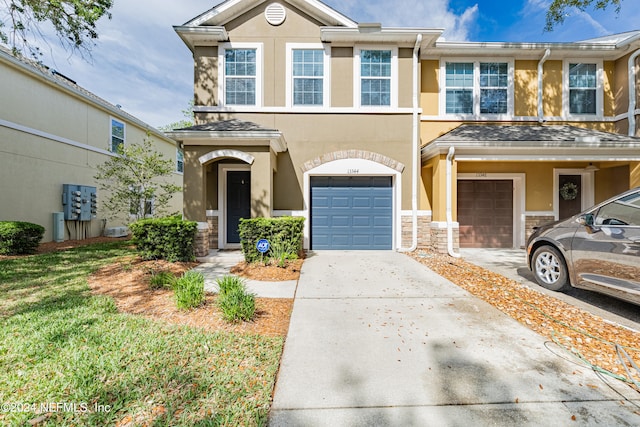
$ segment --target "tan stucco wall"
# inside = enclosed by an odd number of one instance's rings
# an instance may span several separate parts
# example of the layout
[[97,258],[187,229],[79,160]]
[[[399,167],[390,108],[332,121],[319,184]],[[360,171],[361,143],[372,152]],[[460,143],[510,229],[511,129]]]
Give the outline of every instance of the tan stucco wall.
[[208,106],[218,105],[218,93],[217,89],[218,71],[218,47],[196,47],[194,51],[194,97],[195,105],[210,105]]
[[538,97],[538,61],[532,60],[516,60],[514,65],[515,69],[514,74],[514,112],[516,116],[528,116],[532,117],[537,115]]
[[[0,206],[0,220],[18,220],[36,223],[46,227],[45,241],[52,241],[52,213],[63,211],[61,194],[63,184],[73,184],[100,187],[93,177],[96,173],[96,166],[110,158],[107,154],[91,151],[95,149],[106,150],[109,146],[111,116],[126,124],[126,143],[142,142],[147,132],[123,117],[118,117],[74,95],[60,89],[56,85],[32,76],[11,66],[0,60],[0,91],[2,98],[0,105],[0,117],[4,120],[26,127],[36,132],[44,132],[51,135],[53,139],[36,135],[0,125],[0,192],[2,199]],[[153,135],[158,150],[175,162],[176,156],[176,147],[173,141]],[[91,221],[91,236],[97,236],[101,231],[100,220],[105,217],[101,202],[107,194],[98,189],[98,219]],[[182,212],[182,193],[174,197],[170,208],[172,212]],[[107,222],[107,227],[123,225],[129,221],[126,214],[121,218]],[[182,186],[182,175],[175,173],[171,179],[177,185]],[[63,139],[82,146],[78,147],[60,142],[54,139]]]
[[629,165],[620,165],[622,166],[610,167],[602,167],[599,171],[595,172],[595,203],[598,203],[630,189],[630,183],[631,179],[630,174],[630,169]]
[[420,101],[424,116],[427,115],[437,116],[439,113],[439,61],[435,60],[423,60],[421,63],[421,94]]
[[405,48],[400,48],[398,51],[398,68],[399,80],[398,84],[399,86],[398,103],[399,107],[403,107],[408,108],[412,107],[413,99],[413,86],[414,82],[413,73],[413,49]]
[[353,107],[354,80],[353,57],[353,48],[349,47],[335,47],[331,49],[331,72],[332,76],[337,76],[332,79],[331,98],[331,107]]
[[604,116],[615,116],[616,89],[615,68],[615,63],[611,61],[605,61],[603,64],[603,96]]
[[563,73],[563,65],[562,61],[549,60],[544,63],[543,68],[543,111],[545,116],[562,116],[562,103],[563,93],[562,89]]

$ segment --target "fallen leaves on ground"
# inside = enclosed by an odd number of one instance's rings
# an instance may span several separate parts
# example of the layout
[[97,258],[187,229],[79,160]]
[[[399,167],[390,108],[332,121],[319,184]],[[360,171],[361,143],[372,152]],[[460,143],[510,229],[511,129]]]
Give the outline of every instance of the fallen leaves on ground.
[[[457,285],[499,309],[527,327],[554,341],[575,355],[578,355],[591,364],[619,376],[628,377],[624,367],[620,362],[616,348],[616,344],[622,347],[636,363],[640,362],[640,334],[618,325],[612,324],[599,317],[550,296],[541,293],[527,286],[461,259],[426,251],[418,251],[410,254],[416,260]],[[633,367],[627,362],[628,368],[634,373]]]

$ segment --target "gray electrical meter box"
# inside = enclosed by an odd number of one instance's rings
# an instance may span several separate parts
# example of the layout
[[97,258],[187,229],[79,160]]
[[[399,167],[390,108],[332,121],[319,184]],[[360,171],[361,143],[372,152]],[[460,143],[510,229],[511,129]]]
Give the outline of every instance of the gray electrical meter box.
[[65,220],[82,221],[89,221],[96,218],[97,212],[97,192],[96,187],[68,184],[63,184],[63,188],[62,201]]

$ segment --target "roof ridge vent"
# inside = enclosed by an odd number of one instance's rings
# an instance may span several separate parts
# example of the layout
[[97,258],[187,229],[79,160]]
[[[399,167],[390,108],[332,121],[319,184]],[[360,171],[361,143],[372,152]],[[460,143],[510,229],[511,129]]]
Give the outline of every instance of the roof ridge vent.
[[592,143],[597,143],[601,142],[601,140],[599,136],[577,136],[579,137],[575,137],[575,142]]
[[264,14],[266,19],[268,23],[274,26],[279,26],[285,21],[286,17],[286,10],[282,4],[278,3],[271,3],[265,10]]

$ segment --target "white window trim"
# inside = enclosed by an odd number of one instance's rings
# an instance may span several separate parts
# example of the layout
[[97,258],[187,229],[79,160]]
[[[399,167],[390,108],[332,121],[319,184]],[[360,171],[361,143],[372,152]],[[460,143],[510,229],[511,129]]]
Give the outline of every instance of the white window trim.
[[[184,149],[180,148],[181,147],[176,147],[176,170],[175,172],[181,175],[185,174],[184,173],[184,163],[185,165],[184,158]],[[182,171],[178,170],[179,159],[179,155],[181,151],[182,153]]]
[[[331,76],[330,72],[331,68],[331,48],[329,44],[315,43],[287,43],[286,46],[286,108],[306,109],[329,108],[331,104]],[[294,96],[293,89],[293,50],[300,50],[298,49],[319,50],[324,50],[323,77],[323,105],[295,105],[293,101]]]
[[[604,107],[603,80],[604,72],[602,59],[594,58],[568,58],[563,61],[562,106],[563,104],[563,118],[568,119],[596,119],[601,120],[604,116]],[[595,64],[597,69],[596,74],[596,114],[570,114],[570,101],[569,94],[570,90],[569,85],[569,67],[571,63],[582,64]]]
[[[477,59],[454,57],[449,57],[440,59],[439,82],[439,113],[441,117],[445,117],[449,119],[470,120],[512,120],[514,116],[514,101],[515,85],[514,81],[515,69],[515,62],[513,58],[489,58]],[[507,63],[508,67],[507,108],[506,114],[480,114],[480,63]],[[473,63],[474,67],[473,106],[473,114],[450,114],[446,112],[446,64],[449,63]]]
[[123,143],[122,141],[123,146],[126,146],[126,142],[127,126],[126,122],[118,118],[111,116],[110,115],[109,122],[109,143],[108,147],[110,152],[115,152],[113,149],[113,136],[114,136],[112,131],[113,129],[113,121],[115,121],[122,124],[123,126]]
[[[398,93],[399,79],[398,75],[399,71],[398,62],[398,46],[368,45],[357,45],[354,49],[354,101],[353,105],[360,109],[369,110],[386,111],[394,108],[398,108],[398,101],[399,97]],[[389,106],[377,106],[361,105],[361,52],[364,50],[391,50],[391,61],[390,96],[391,98]]]
[[225,89],[226,85],[225,62],[225,58],[226,50],[237,49],[256,49],[256,103],[251,105],[239,105],[239,107],[261,107],[263,104],[263,81],[264,75],[263,52],[263,43],[223,43],[219,45],[218,60],[219,79],[218,90],[218,97],[220,105],[226,106],[226,94]]

